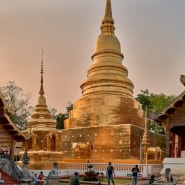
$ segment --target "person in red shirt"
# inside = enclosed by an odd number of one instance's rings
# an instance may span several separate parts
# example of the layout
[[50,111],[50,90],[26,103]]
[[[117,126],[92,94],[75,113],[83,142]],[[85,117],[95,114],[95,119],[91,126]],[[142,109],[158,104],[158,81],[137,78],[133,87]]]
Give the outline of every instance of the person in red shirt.
[[44,185],[46,183],[45,178],[42,171],[41,171],[38,177],[38,185]]

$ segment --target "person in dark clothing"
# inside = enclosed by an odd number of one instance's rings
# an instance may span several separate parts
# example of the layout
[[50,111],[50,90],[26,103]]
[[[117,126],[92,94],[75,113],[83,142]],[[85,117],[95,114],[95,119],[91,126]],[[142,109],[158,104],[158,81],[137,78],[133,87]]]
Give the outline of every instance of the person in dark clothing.
[[79,173],[78,172],[74,172],[74,175],[70,177],[69,185],[80,185],[79,177]]
[[134,166],[131,171],[132,171],[132,185],[137,185],[138,172],[139,174],[140,172],[140,171],[137,164],[136,166],[135,164],[135,168]]
[[107,171],[106,174],[107,172],[108,181],[108,185],[110,185],[110,179],[112,181],[113,185],[115,185],[113,177],[113,174],[115,176],[114,168],[111,164],[111,162],[108,163]]

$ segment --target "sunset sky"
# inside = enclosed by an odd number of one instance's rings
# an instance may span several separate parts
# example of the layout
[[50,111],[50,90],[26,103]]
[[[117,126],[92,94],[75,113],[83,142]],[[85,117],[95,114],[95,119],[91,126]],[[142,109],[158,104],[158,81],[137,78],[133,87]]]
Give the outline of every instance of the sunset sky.
[[[33,96],[33,104],[35,106],[40,86],[40,76],[41,50],[44,49],[44,88],[48,106],[56,108],[60,112],[64,113],[69,102],[73,103],[82,96],[80,86],[81,82],[86,79],[87,71],[92,63],[91,56],[92,56],[97,38],[100,33],[100,28],[104,13],[106,0],[19,0],[0,0],[0,23],[1,27],[0,32],[0,86],[5,86],[8,81],[15,81],[17,85],[27,92],[32,92]],[[185,73],[185,0],[112,0],[112,10],[116,28],[115,33],[121,44],[122,52],[124,55],[123,65],[128,68],[128,76],[134,84],[134,97],[142,90],[148,89],[152,93],[163,93],[167,95],[178,95],[184,90],[184,86],[180,82],[180,75]]]

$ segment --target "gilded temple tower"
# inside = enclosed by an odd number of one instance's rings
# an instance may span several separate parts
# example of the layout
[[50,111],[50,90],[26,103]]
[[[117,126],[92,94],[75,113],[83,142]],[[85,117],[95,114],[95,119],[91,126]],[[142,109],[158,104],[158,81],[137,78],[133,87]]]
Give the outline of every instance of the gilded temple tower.
[[43,52],[42,50],[41,71],[41,81],[39,95],[37,104],[35,107],[34,111],[31,116],[31,118],[28,122],[28,128],[24,131],[25,135],[29,137],[27,141],[23,143],[23,150],[21,154],[25,153],[24,152],[24,148],[28,148],[28,154],[30,158],[30,162],[29,167],[32,169],[39,169],[37,170],[49,169],[52,167],[54,162],[58,162],[59,166],[61,166],[63,155],[61,145],[62,131],[56,129],[56,122],[53,120],[51,115],[47,107],[46,100],[44,96],[43,79]]
[[96,44],[94,53],[92,56],[93,64],[89,69],[87,73],[87,78],[81,85],[82,92],[83,96],[78,101],[74,103],[74,109],[71,111],[69,119],[66,123],[66,128],[86,127],[91,126],[120,125],[121,124],[131,124],[136,125],[143,128],[144,126],[143,112],[140,105],[133,97],[133,91],[134,85],[128,77],[128,69],[121,63],[124,57],[121,52],[121,48],[120,43],[118,39],[114,33],[115,28],[114,25],[114,21],[112,17],[111,1],[107,0],[105,11],[104,19],[102,21],[101,29],[101,33],[98,38]]
[[100,28],[102,33],[98,37],[96,44],[94,53],[92,56],[92,64],[87,72],[87,79],[81,83],[82,97],[73,104],[73,110],[70,111],[69,119],[65,121],[64,137],[62,141],[62,146],[64,148],[64,158],[75,158],[101,160],[139,158],[140,139],[143,135],[145,123],[145,118],[140,104],[133,96],[133,91],[134,85],[128,77],[128,70],[122,63],[124,57],[121,51],[120,43],[114,32],[115,30],[114,21],[112,15],[111,1],[107,0],[104,17]]

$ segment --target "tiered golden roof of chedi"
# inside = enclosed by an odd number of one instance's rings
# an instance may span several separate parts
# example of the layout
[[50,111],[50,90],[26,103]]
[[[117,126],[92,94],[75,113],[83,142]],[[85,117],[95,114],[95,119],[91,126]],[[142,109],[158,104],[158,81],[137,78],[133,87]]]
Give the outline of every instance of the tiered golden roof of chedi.
[[47,107],[46,100],[44,96],[43,79],[43,64],[41,67],[41,84],[39,93],[38,102],[36,106],[35,107],[33,114],[32,113],[31,118],[28,122],[28,127],[30,127],[38,130],[39,129],[47,129],[47,130],[51,128],[56,129],[56,123],[53,119],[52,121],[52,117]]
[[[69,119],[65,120],[65,129],[63,130],[64,136],[62,140],[62,148],[64,148],[64,161],[70,158],[81,159],[105,160],[124,159],[134,158],[138,159],[140,155],[139,151],[140,141],[144,133],[145,119],[141,105],[133,96],[133,91],[134,85],[128,77],[128,69],[121,63],[124,57],[121,51],[120,43],[114,32],[115,29],[112,14],[111,1],[107,0],[106,3],[105,13],[101,27],[101,33],[98,37],[94,53],[92,56],[93,63],[90,67],[87,73],[87,78],[81,85],[82,93],[82,97],[74,103],[73,108],[69,115]],[[152,144],[160,146],[162,139],[158,140],[155,136],[153,136]]]
[[111,2],[108,0],[106,4],[105,15],[102,21],[101,29],[101,33],[98,38],[97,41],[94,54],[92,56],[93,63],[88,71],[87,78],[81,85],[82,92],[83,96],[79,100],[74,103],[74,109],[70,112],[70,116],[68,121],[66,121],[66,128],[84,127],[95,126],[99,126],[125,124],[131,124],[139,126],[144,128],[144,123],[143,112],[140,104],[133,97],[133,91],[134,85],[128,77],[128,69],[121,63],[124,57],[121,52],[121,48],[120,43],[118,39],[114,33],[115,28],[114,25],[114,21],[112,17]]
[[54,162],[58,162],[60,167],[62,161],[61,161],[63,154],[61,146],[62,131],[56,129],[56,122],[53,120],[51,115],[47,107],[46,100],[44,96],[43,79],[43,61],[42,59],[41,74],[41,84],[39,94],[38,102],[35,108],[30,120],[28,122],[28,127],[26,131],[25,129],[25,134],[31,138],[26,142],[23,143],[23,150],[21,154],[23,155],[24,153],[24,148],[28,148],[28,154],[30,158],[30,162],[29,167],[31,169],[51,169],[51,166],[52,168]]

